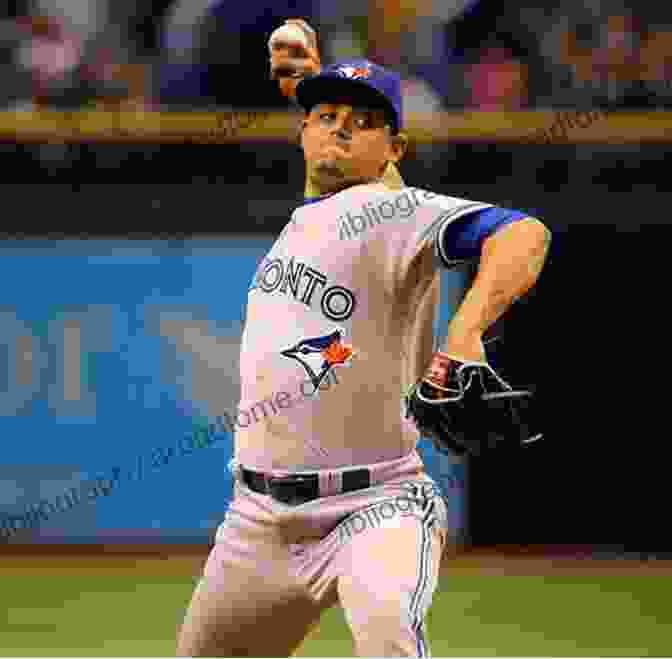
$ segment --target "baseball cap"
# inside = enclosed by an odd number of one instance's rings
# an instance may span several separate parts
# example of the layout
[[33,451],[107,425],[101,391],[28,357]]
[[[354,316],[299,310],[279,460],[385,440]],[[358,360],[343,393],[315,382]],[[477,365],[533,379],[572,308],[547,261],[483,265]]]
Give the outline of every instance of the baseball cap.
[[384,68],[365,59],[351,59],[324,68],[319,75],[305,78],[297,85],[296,97],[299,104],[308,112],[317,104],[347,98],[353,106],[368,107],[380,107],[385,110],[396,134],[402,125],[401,77],[397,73]]

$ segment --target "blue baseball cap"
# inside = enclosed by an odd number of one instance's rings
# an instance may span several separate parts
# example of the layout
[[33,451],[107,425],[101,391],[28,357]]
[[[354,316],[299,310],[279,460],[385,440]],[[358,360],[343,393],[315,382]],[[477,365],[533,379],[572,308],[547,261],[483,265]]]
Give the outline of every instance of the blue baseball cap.
[[380,107],[387,113],[395,134],[399,131],[402,125],[401,79],[398,73],[386,69],[365,59],[352,59],[326,67],[319,75],[305,78],[297,85],[296,96],[298,103],[308,112],[317,104],[327,102],[347,99],[353,106],[366,107]]

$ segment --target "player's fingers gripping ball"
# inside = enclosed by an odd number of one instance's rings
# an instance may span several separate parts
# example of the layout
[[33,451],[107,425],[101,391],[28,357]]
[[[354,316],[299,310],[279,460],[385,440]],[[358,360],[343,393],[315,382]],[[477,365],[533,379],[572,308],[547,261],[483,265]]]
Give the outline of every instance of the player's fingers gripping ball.
[[483,450],[502,447],[516,448],[530,444],[542,438],[535,416],[536,409],[533,404],[534,393],[530,388],[514,389],[486,362],[464,362],[438,351],[433,357],[425,376],[409,390],[406,396],[407,417],[412,417],[420,433],[432,441],[439,452],[479,455]]
[[271,78],[278,80],[280,89],[284,96],[293,98],[299,81],[307,75],[317,75],[321,69],[316,32],[304,19],[289,19],[272,33],[268,42],[268,48],[270,56]]

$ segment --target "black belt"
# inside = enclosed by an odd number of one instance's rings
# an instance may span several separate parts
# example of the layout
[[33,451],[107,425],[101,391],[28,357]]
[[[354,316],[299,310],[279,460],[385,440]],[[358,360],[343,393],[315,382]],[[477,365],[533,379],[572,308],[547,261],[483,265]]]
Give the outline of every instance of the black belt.
[[[241,476],[243,481],[249,489],[257,493],[269,495],[274,499],[287,505],[298,505],[321,497],[318,473],[305,473],[280,477],[273,476],[241,467]],[[346,493],[371,487],[371,475],[369,469],[355,469],[341,472],[341,486],[338,493]]]

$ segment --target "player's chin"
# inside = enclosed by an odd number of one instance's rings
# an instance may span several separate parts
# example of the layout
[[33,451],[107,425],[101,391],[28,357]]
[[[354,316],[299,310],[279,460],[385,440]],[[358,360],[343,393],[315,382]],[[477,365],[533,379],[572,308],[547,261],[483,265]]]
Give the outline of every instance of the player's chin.
[[315,174],[321,179],[327,181],[341,181],[345,179],[347,175],[347,171],[337,159],[333,158],[324,158],[316,161],[314,169]]

